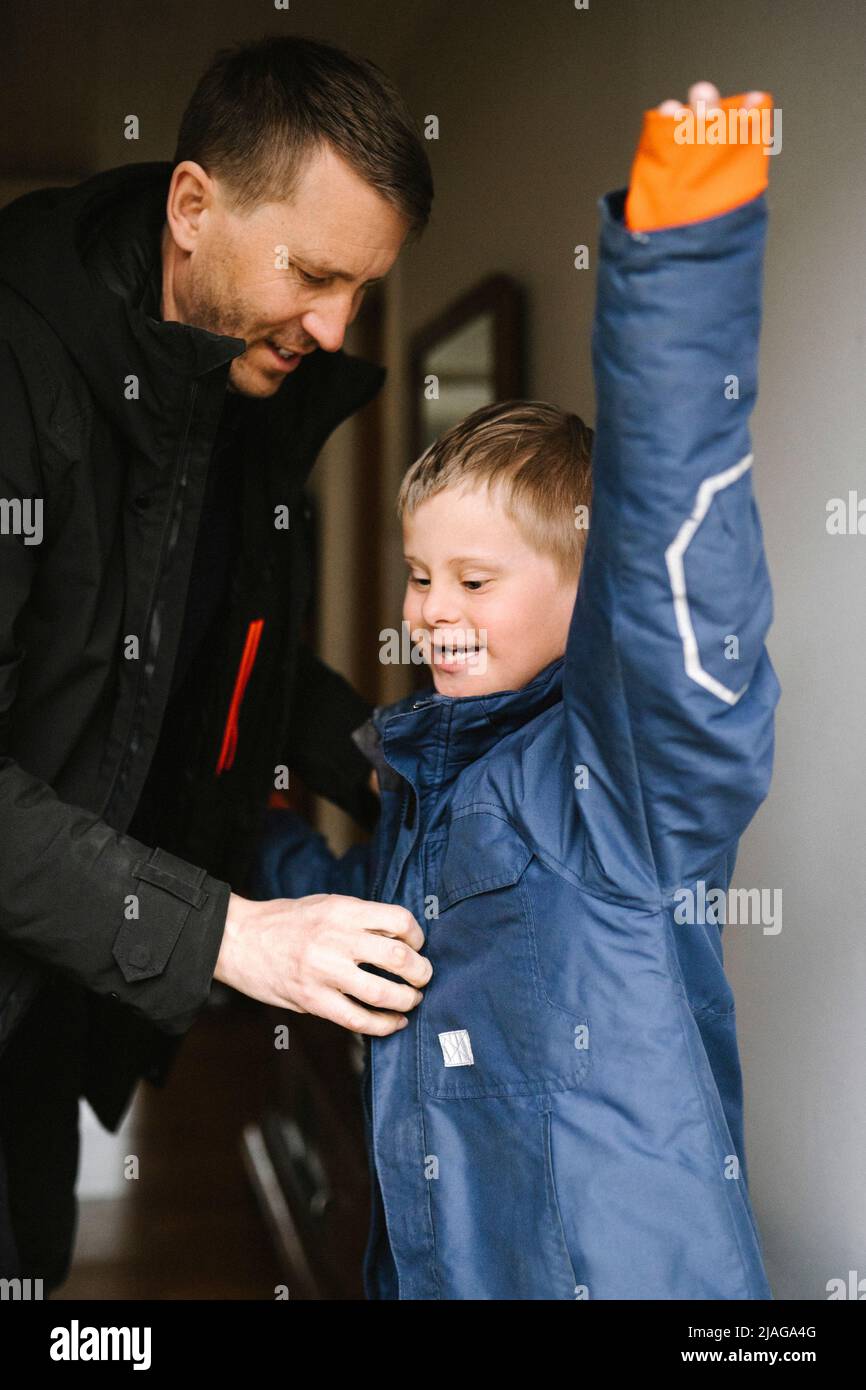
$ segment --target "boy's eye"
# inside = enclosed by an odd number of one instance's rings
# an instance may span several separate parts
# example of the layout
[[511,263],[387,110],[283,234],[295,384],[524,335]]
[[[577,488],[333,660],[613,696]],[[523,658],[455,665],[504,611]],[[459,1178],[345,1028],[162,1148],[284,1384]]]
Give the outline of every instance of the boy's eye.
[[[488,581],[483,579],[467,580],[462,581],[463,587],[472,592],[478,591]],[[428,577],[410,574],[409,577],[409,582],[419,587],[429,587],[430,581]]]

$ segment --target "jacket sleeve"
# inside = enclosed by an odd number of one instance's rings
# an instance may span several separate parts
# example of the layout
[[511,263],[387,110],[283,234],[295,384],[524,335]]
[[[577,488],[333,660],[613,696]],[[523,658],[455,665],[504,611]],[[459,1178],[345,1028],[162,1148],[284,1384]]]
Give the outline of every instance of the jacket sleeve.
[[586,553],[568,639],[564,680],[569,766],[574,782],[583,870],[599,890],[658,903],[733,847],[768,791],[772,767],[774,709],[781,691],[763,641],[772,620],[771,590],[754,496],[748,421],[756,398],[761,281],[767,213],[764,193],[707,219],[646,232],[628,229],[623,220],[625,192],[602,198],[601,251],[593,346],[598,411],[593,456],[593,503]]
[[257,900],[269,900],[282,897],[294,898],[321,893],[333,893],[362,898],[368,897],[372,886],[372,845],[351,846],[341,857],[334,854],[321,834],[317,832],[298,814],[286,809],[270,809],[267,814],[251,879],[251,895]]
[[[19,675],[25,656],[16,639],[16,620],[35,595],[41,549],[0,526],[0,944],[4,952],[65,973],[96,994],[117,998],[169,1034],[186,1031],[207,997],[223,933],[230,887],[193,865],[115,831],[96,814],[62,800],[48,784],[22,767],[11,753]],[[42,498],[46,515],[48,507],[26,387],[9,343],[0,342],[0,410],[4,432],[0,449],[0,497],[5,501]]]
[[370,764],[351,739],[352,732],[367,719],[373,708],[344,678],[321,661],[305,644],[299,648],[299,660],[289,726],[289,745],[285,755],[287,766],[301,776],[308,789],[339,806],[367,830],[372,829],[378,817],[378,799],[369,787]]

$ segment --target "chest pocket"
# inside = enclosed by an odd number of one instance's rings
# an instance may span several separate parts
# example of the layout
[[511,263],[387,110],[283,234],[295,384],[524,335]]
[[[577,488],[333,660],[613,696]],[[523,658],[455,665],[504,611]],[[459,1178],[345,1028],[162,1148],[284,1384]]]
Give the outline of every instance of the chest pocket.
[[539,944],[525,875],[533,853],[508,823],[493,813],[471,812],[453,819],[448,836],[426,846],[425,899],[439,910],[426,922],[427,950],[434,972],[419,1009],[422,1085],[427,1093],[442,1099],[535,1094],[574,1087],[584,1079],[589,1065],[588,1020],[552,1002],[545,992],[538,959]]

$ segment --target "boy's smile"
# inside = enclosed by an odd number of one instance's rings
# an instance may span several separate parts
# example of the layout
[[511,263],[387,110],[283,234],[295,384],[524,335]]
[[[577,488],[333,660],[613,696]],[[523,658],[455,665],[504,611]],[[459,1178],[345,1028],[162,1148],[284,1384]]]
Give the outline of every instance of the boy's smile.
[[410,572],[402,611],[413,641],[419,644],[431,668],[436,691],[453,696],[472,696],[520,688],[563,653],[577,589],[577,578],[564,579],[552,557],[532,549],[502,505],[500,489],[479,488],[448,488],[426,499],[404,517],[404,550]]

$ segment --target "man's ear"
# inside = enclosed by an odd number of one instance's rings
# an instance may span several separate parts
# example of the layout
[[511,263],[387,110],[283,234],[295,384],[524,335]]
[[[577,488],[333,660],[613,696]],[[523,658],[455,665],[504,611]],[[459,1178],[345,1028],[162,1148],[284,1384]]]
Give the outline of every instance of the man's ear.
[[194,249],[198,234],[202,213],[215,204],[215,183],[204,169],[194,161],[186,160],[178,164],[173,171],[166,202],[166,218],[172,238],[179,249],[188,252]]

